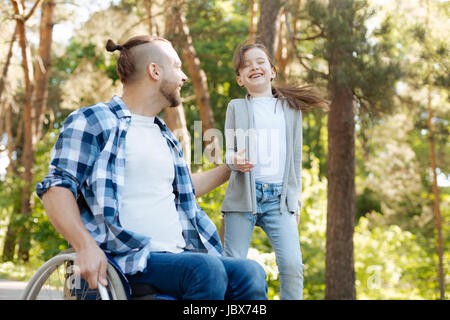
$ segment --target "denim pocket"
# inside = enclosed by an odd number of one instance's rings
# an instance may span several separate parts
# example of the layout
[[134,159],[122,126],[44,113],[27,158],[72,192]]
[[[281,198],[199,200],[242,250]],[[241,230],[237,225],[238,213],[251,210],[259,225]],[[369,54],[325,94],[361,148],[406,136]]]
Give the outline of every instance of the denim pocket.
[[282,184],[277,184],[263,183],[257,182],[256,185],[256,198],[257,202],[262,203],[268,203],[279,202],[280,200],[282,189]]
[[265,203],[269,203],[280,202],[281,197],[281,193],[267,193],[269,194],[265,194]]

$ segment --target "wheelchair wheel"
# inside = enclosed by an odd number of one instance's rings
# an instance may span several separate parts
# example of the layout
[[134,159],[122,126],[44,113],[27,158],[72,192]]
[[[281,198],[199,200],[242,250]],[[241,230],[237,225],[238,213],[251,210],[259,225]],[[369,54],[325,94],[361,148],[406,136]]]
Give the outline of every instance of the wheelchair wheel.
[[[73,249],[69,249],[62,252],[49,260],[40,267],[29,281],[22,296],[22,300],[98,300],[102,298],[100,293],[96,288],[95,290],[89,289],[87,282],[73,274],[73,267],[76,255]],[[115,300],[126,300],[127,296],[123,287],[120,277],[114,267],[108,262],[107,273],[108,286],[106,288],[110,299]]]

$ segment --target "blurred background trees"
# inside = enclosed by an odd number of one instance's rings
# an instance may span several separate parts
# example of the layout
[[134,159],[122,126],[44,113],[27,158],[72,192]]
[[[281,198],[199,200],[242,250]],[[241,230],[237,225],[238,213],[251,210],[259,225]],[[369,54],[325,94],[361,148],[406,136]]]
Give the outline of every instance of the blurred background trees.
[[[179,53],[189,79],[182,92],[182,106],[162,111],[161,115],[183,144],[184,152],[193,172],[215,166],[205,161],[201,165],[190,161],[193,150],[194,121],[202,121],[202,131],[212,128],[223,129],[228,101],[246,94],[236,83],[232,63],[232,54],[238,44],[249,38],[264,42],[276,58],[279,83],[312,83],[331,101],[330,113],[312,112],[303,114],[303,205],[299,230],[305,267],[305,299],[443,299],[448,288],[448,260],[450,202],[449,153],[449,34],[449,1],[439,0],[286,0],[282,1],[246,0],[125,0],[101,1],[1,0],[0,8],[0,169],[0,276],[24,280],[46,259],[65,248],[66,243],[53,229],[34,191],[34,186],[46,173],[51,149],[65,117],[74,109],[110,99],[113,94],[121,94],[120,82],[115,72],[115,56],[103,49],[108,38],[120,43],[135,34],[154,33],[170,39]],[[249,256],[263,264],[268,274],[270,298],[277,299],[279,288],[274,257],[268,240],[260,229],[256,227]],[[226,189],[225,185],[199,199],[200,206],[221,226],[220,206]],[[218,141],[205,141],[203,148],[219,147]]]

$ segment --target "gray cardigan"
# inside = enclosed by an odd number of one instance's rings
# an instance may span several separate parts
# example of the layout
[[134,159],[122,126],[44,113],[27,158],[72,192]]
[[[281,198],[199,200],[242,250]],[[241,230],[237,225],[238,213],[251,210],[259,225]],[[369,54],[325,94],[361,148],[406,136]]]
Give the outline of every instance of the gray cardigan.
[[[288,211],[293,214],[298,212],[301,207],[300,195],[302,186],[301,181],[302,149],[302,114],[300,110],[295,110],[291,108],[286,103],[283,105],[286,125],[286,160],[280,206],[280,213]],[[232,154],[240,150],[244,147],[241,142],[243,133],[248,135],[245,139],[246,157],[251,162],[256,149],[254,131],[248,129],[254,129],[253,105],[252,99],[248,97],[244,99],[235,99],[231,100],[227,108],[225,125],[226,149],[226,154],[225,159],[230,159]],[[253,172],[240,172],[230,163],[226,160],[227,166],[232,170],[225,196],[221,210],[223,213],[232,212],[251,212],[256,215],[256,193],[255,180]]]

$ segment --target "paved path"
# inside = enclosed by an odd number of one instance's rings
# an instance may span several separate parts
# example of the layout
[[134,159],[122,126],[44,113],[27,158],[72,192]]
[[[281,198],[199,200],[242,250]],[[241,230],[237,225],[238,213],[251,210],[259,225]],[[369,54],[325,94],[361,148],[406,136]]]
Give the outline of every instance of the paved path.
[[0,300],[17,300],[21,298],[22,293],[25,288],[27,283],[25,282],[15,281],[3,279],[0,279]]

